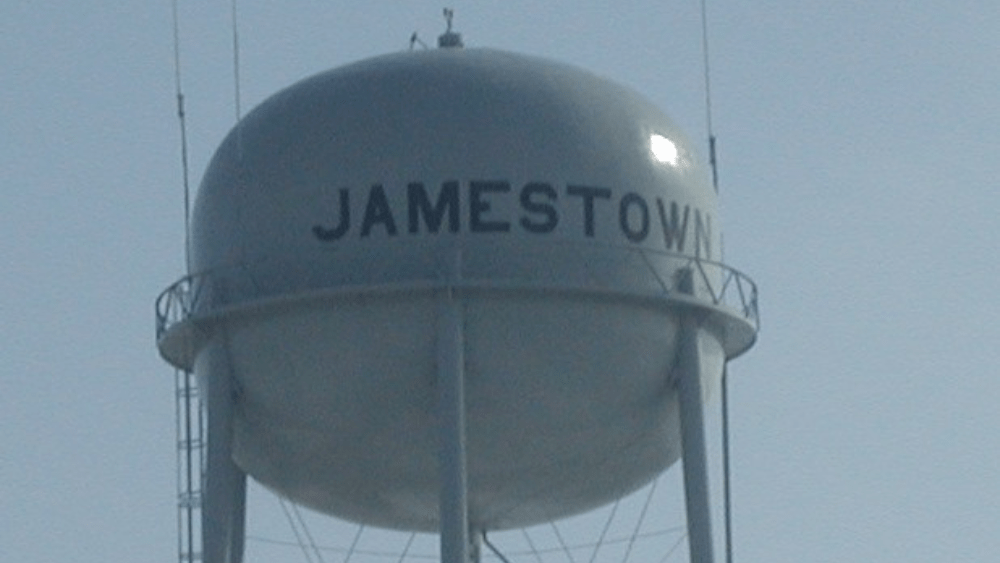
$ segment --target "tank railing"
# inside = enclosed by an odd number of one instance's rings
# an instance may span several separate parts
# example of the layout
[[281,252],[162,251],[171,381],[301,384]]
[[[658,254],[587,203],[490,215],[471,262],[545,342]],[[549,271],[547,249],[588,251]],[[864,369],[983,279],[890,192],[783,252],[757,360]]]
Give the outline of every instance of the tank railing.
[[[738,305],[743,316],[757,326],[759,322],[756,285],[748,276],[735,269],[720,263],[691,257],[688,262],[683,268],[691,268],[697,271],[701,281],[708,290],[714,305]],[[713,271],[723,276],[718,288],[714,287],[709,271]],[[736,293],[735,298],[729,298],[732,292]]]
[[185,276],[170,286],[160,294],[156,301],[156,336],[158,340],[175,324],[185,320],[191,315],[198,302],[198,298],[202,284],[207,280],[208,275],[195,275]]
[[[722,263],[670,252],[639,248],[626,249],[630,253],[638,253],[644,265],[655,278],[664,295],[679,293],[677,273],[686,270],[691,271],[691,279],[695,286],[693,296],[697,299],[709,299],[712,305],[733,308],[756,329],[759,325],[758,296],[756,285],[747,275]],[[191,275],[182,278],[167,288],[156,300],[156,335],[158,339],[174,325],[187,319],[197,311],[211,307],[215,303],[201,303],[203,299],[214,294],[219,299],[221,287],[211,287],[213,283],[220,284],[221,271],[248,270],[244,265]],[[493,281],[503,283],[530,281],[518,279],[498,280],[471,275],[464,271],[459,284],[466,283],[477,285]],[[669,280],[654,264],[656,258],[669,259]],[[251,286],[257,286],[257,280],[247,271],[244,278]],[[430,276],[425,279],[415,279],[410,281],[428,282],[432,284],[441,280]]]
[[[706,292],[713,305],[720,306],[735,307],[745,319],[751,322],[756,329],[759,325],[757,286],[750,277],[738,270],[719,262],[669,252],[644,249],[634,249],[642,254],[645,263],[656,277],[666,294],[677,292],[680,278],[677,274],[686,270],[691,271],[697,288],[703,290],[694,292],[695,297],[704,297]],[[673,266],[674,281],[670,284],[657,272],[647,254],[661,255],[671,258],[681,258],[685,260]]]
[[641,251],[639,253],[643,260],[643,262],[648,269],[653,275],[665,295],[671,293],[671,288],[668,284],[658,272],[649,258],[649,252]]

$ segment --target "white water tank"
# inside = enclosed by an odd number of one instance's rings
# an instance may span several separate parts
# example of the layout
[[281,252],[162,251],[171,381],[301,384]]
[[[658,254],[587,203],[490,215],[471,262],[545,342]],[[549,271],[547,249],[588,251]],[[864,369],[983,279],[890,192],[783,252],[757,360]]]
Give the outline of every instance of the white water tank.
[[235,384],[234,460],[264,485],[317,510],[369,525],[437,531],[439,502],[435,299],[446,290],[460,300],[465,343],[469,521],[481,530],[523,526],[583,511],[612,500],[643,486],[679,457],[677,396],[670,375],[675,356],[679,313],[693,308],[704,312],[702,345],[708,389],[718,380],[725,359],[748,349],[756,335],[756,295],[751,281],[721,264],[716,194],[685,137],[666,116],[631,90],[569,65],[495,50],[445,49],[380,56],[316,75],[273,95],[242,120],[218,149],[201,184],[193,214],[193,276],[170,288],[160,300],[160,351],[172,364],[194,369],[200,379],[231,376]]

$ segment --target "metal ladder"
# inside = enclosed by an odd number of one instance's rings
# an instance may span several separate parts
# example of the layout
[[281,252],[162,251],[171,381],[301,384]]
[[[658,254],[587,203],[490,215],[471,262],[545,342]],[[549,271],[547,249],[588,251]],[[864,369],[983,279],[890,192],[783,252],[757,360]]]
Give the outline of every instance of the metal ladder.
[[177,369],[175,373],[176,428],[177,444],[178,558],[179,563],[194,563],[202,561],[201,536],[202,478],[204,466],[204,458],[205,432],[203,411],[194,374],[188,371]]

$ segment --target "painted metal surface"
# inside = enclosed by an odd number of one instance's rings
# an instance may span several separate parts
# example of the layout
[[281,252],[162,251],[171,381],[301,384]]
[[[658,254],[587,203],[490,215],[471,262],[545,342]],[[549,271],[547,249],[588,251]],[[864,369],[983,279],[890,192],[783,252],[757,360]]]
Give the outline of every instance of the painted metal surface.
[[[203,382],[230,372],[234,381],[233,460],[261,483],[313,508],[355,521],[396,528],[437,530],[439,525],[436,295],[446,288],[455,298],[463,324],[469,523],[482,530],[521,526],[587,510],[637,489],[676,460],[680,452],[676,387],[669,377],[676,360],[680,311],[695,308],[705,312],[700,334],[704,388],[716,386],[724,360],[749,348],[756,335],[756,293],[750,280],[721,264],[716,195],[685,139],[669,119],[633,92],[579,69],[536,58],[489,50],[443,50],[381,57],[320,74],[275,95],[242,120],[216,153],[198,194],[193,225],[194,275],[161,299],[160,352],[175,364],[192,365]],[[674,291],[680,270],[698,272],[688,293]]]

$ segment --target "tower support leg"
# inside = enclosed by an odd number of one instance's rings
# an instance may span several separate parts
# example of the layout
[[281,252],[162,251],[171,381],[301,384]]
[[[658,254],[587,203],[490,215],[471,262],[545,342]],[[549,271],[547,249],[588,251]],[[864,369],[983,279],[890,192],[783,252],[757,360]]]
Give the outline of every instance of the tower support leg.
[[232,461],[233,446],[234,387],[231,367],[225,345],[223,343],[207,347],[197,369],[203,369],[199,383],[207,388],[207,450],[202,517],[202,546],[204,563],[241,563],[243,559],[245,532],[246,474]]
[[678,386],[682,448],[682,459],[685,493],[690,559],[691,563],[713,563],[713,553],[707,460],[705,441],[702,387],[701,381],[703,373],[702,351],[699,340],[698,312],[690,311],[684,314],[681,320],[676,381]]
[[437,368],[438,374],[439,400],[438,416],[440,429],[439,460],[440,474],[440,506],[439,517],[440,525],[441,557],[443,563],[470,563],[470,551],[467,492],[464,381],[464,335],[460,303],[455,297],[451,289],[446,289],[441,297],[438,318]]

